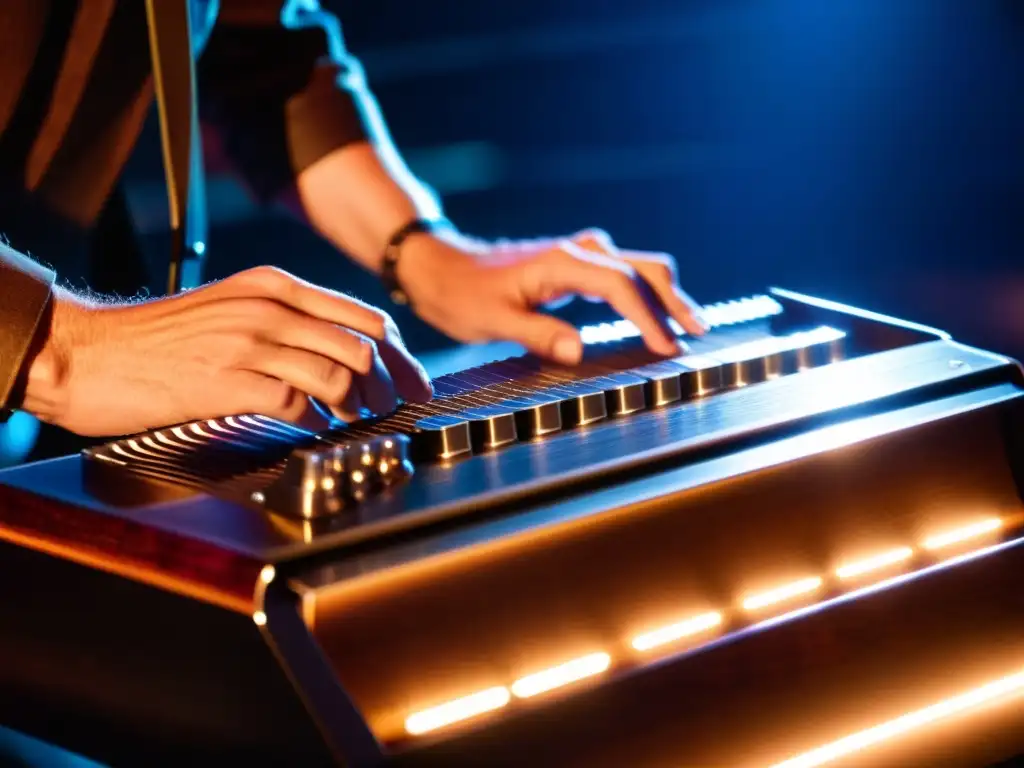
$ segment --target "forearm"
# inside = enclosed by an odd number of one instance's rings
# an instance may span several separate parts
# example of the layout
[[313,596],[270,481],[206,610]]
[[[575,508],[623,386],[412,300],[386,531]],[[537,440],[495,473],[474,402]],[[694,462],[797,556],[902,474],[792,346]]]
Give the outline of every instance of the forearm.
[[334,150],[301,172],[297,177],[296,190],[300,212],[315,230],[370,271],[378,272],[385,245],[393,233],[415,217],[435,218],[441,215],[441,205],[435,195],[412,174],[391,140],[371,97],[367,97],[372,113],[369,123],[375,128],[370,139]]

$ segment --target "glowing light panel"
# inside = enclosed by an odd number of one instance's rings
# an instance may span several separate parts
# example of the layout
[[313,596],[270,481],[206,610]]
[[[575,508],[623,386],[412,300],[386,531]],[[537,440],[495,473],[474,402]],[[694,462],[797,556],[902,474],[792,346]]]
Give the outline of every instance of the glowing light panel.
[[408,717],[405,724],[407,732],[413,735],[420,735],[503,707],[512,699],[507,687],[497,686],[468,695],[416,713]]
[[1024,688],[1024,670],[986,684],[962,694],[939,702],[923,709],[917,710],[865,730],[860,731],[777,764],[771,768],[812,768],[829,763],[932,723],[948,718],[1010,694],[1019,694]]
[[[510,687],[497,686],[415,713],[406,719],[406,730],[414,736],[505,706],[513,697],[528,698],[601,674],[610,668],[613,658],[607,652],[595,652],[517,679]],[[1023,671],[957,697],[847,737],[779,764],[773,768],[819,765],[996,697],[1009,690],[1024,690]],[[713,629],[729,620],[729,611],[707,611],[635,636],[629,642],[635,650],[643,652]],[[787,583],[772,589],[748,595],[740,603],[747,612],[758,611],[822,589],[826,585],[823,576],[813,576]],[[911,559],[918,550],[906,545],[841,565],[833,573],[839,581],[849,580]],[[992,517],[930,537],[920,544],[923,550],[937,550],[993,532],[1005,526],[1003,519]],[[272,566],[267,566],[260,575],[268,583],[275,576]],[[252,614],[255,623],[262,626],[268,620],[261,610]],[[768,620],[772,622],[809,610],[802,608]],[[948,564],[969,558],[969,553],[941,561]],[[895,577],[882,582],[893,583],[905,577]],[[867,588],[861,587],[850,594],[862,592]]]
[[913,556],[913,550],[908,547],[902,547],[870,557],[843,565],[836,570],[836,576],[840,579],[845,580],[858,577],[867,573],[873,572],[909,559]]
[[798,581],[792,582],[771,590],[755,594],[743,600],[743,609],[750,611],[758,610],[814,591],[821,588],[823,581],[821,577],[810,577]]
[[708,612],[651,631],[637,636],[631,642],[632,647],[639,651],[645,651],[700,633],[722,624],[722,614],[717,612]]
[[990,518],[976,523],[933,536],[925,540],[922,544],[923,549],[932,551],[945,548],[999,529],[1002,525],[1002,520],[998,518]]
[[611,658],[607,653],[600,652],[587,655],[548,669],[521,678],[511,685],[512,692],[518,697],[523,698],[534,696],[601,673],[610,666]]

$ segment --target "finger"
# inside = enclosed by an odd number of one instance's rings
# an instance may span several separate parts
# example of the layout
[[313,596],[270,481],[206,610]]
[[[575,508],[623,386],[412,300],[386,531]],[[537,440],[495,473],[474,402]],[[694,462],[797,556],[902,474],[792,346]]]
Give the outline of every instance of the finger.
[[367,417],[368,413],[364,411],[365,406],[362,401],[361,395],[358,387],[353,387],[350,391],[348,396],[342,404],[330,408],[333,415],[344,422],[350,424]]
[[678,285],[674,264],[668,255],[650,254],[628,251],[621,251],[620,256],[634,267],[639,274],[646,280],[672,317],[690,334],[700,335],[706,332],[707,327],[702,317],[700,306]]
[[376,346],[381,359],[391,374],[397,394],[405,401],[423,403],[427,402],[433,397],[433,390],[429,376],[421,363],[408,352],[397,332],[388,333],[386,339]]
[[520,344],[536,355],[567,365],[577,365],[582,360],[583,346],[579,331],[572,325],[559,319],[540,313],[511,309],[494,313],[495,335]]
[[583,249],[611,256],[616,255],[618,249],[615,245],[613,240],[607,232],[598,228],[589,228],[576,233],[570,239]]
[[292,347],[326,357],[360,375],[369,375],[374,368],[377,351],[372,340],[361,334],[271,302],[264,302],[259,305],[258,316],[251,311],[245,320],[257,326],[259,339],[277,346]]
[[606,231],[592,228],[579,232],[571,239],[583,249],[623,259],[630,263],[648,283],[669,314],[690,334],[701,335],[708,329],[701,315],[700,307],[679,285],[674,259],[669,255],[619,249]]
[[307,394],[279,379],[250,371],[237,371],[225,380],[224,386],[218,390],[226,396],[224,401],[217,410],[219,413],[246,414],[250,413],[263,415],[296,424],[307,423],[311,417],[311,411],[315,410]]
[[277,344],[304,349],[329,358],[353,371],[365,384],[367,389],[363,393],[363,403],[377,414],[387,413],[394,409],[396,396],[412,402],[427,402],[432,394],[427,375],[420,364],[406,350],[395,330],[389,329],[383,341],[378,343],[362,334],[346,328],[341,328],[283,307],[270,310],[263,319],[266,337]]
[[407,350],[392,331],[379,343],[359,333],[308,318],[302,317],[290,324],[277,324],[274,338],[282,344],[303,347],[328,357],[350,368],[368,388],[363,397],[364,404],[376,413],[386,413],[393,409],[396,396],[411,402],[427,402],[432,395],[429,378],[422,366]]
[[396,386],[389,370],[385,365],[378,354],[374,354],[373,368],[368,375],[357,377],[354,382],[360,395],[361,400],[370,411],[376,415],[385,415],[394,410],[397,404]]
[[386,313],[350,296],[302,280],[282,270],[270,267],[259,267],[238,275],[243,289],[255,291],[258,295],[273,299],[309,316],[357,331],[376,341],[383,340],[393,323]]
[[195,300],[206,302],[215,299],[248,298],[273,300],[303,314],[357,331],[375,340],[382,340],[394,324],[389,315],[357,299],[332,290],[311,284],[276,267],[259,266],[236,274],[218,282],[209,284],[191,293]]
[[347,368],[326,357],[304,350],[267,344],[261,346],[247,368],[252,371],[281,381],[329,406],[342,404],[354,384],[353,372]]
[[[269,318],[274,338],[284,344],[303,347],[335,359],[361,375],[379,379],[384,373],[388,382],[393,382],[394,394],[411,402],[426,402],[432,395],[429,378],[422,366],[407,350],[396,326],[387,315],[367,307],[371,311],[380,315],[380,327],[374,326],[374,333],[379,333],[379,338],[352,326],[343,328],[331,327],[331,323],[284,307],[278,317]],[[374,402],[383,407],[384,403],[377,392],[365,398],[367,406],[377,412],[388,412],[378,410],[370,403]],[[386,371],[373,373],[382,359]]]
[[322,432],[332,427],[332,420],[329,415],[321,410],[313,399],[307,396],[305,399],[307,405],[300,416],[292,420],[292,423],[299,427],[315,433]]
[[629,264],[621,260],[586,251],[567,241],[558,251],[550,251],[542,257],[525,262],[524,289],[528,298],[538,298],[567,292],[588,294],[600,297],[610,305],[623,317],[634,323],[653,353],[665,355],[680,354],[678,341],[668,325],[664,310],[650,294],[650,290]]
[[[588,228],[573,235],[570,239],[582,249],[607,256],[617,256],[617,251],[609,234],[603,230],[596,228]],[[599,303],[604,301],[600,296],[582,295],[582,299],[590,303]],[[547,305],[551,308],[558,308]]]

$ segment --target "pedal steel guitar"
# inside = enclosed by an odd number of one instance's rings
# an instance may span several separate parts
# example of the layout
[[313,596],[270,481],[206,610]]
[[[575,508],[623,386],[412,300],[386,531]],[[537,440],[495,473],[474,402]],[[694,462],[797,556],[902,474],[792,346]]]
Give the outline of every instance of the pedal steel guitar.
[[122,437],[76,456],[0,471],[0,575],[5,586],[0,634],[0,721],[111,765],[192,765],[242,760],[252,765],[643,766],[993,765],[1024,753],[1024,469],[1021,367],[1010,359],[959,344],[941,331],[788,290],[773,291],[708,307],[709,332],[675,360],[651,357],[628,322],[588,326],[584,363],[571,369],[524,356],[490,360],[434,379],[434,401],[315,433],[256,414],[239,414]]

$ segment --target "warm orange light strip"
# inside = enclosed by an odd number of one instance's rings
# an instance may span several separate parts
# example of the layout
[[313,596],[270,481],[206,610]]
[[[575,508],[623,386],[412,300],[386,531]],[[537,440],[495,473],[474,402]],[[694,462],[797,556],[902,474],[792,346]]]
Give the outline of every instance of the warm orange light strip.
[[989,518],[979,522],[933,536],[924,540],[921,545],[924,550],[933,551],[941,549],[976,538],[985,534],[996,531],[1002,527],[1003,521],[998,518]]
[[754,594],[744,599],[742,603],[744,609],[748,611],[755,611],[778,604],[820,589],[824,583],[822,577],[811,577],[788,583],[767,591]]
[[512,699],[508,689],[502,686],[495,686],[411,715],[405,722],[407,732],[413,735],[420,735],[505,706]]
[[701,633],[720,625],[723,619],[722,614],[718,612],[708,612],[636,636],[631,643],[634,649],[641,651],[645,651]]
[[[613,664],[611,655],[601,650],[518,679],[508,688],[500,686],[460,698],[410,716],[405,723],[408,733],[417,735],[505,706],[513,695],[518,698],[529,698],[605,672]],[[629,642],[634,650],[644,652],[724,625],[729,617],[725,612],[709,611],[635,636]],[[758,612],[788,603],[795,599],[819,591],[827,585],[822,576],[811,576],[764,591],[747,595],[740,603],[746,612]],[[912,558],[917,551],[911,547],[899,547],[839,566],[834,572],[835,579],[845,581],[881,571]],[[921,550],[930,551],[942,549],[999,530],[1004,524],[1000,518],[989,518],[926,538],[920,544]]]
[[528,698],[601,673],[608,669],[611,663],[611,656],[603,651],[583,656],[551,668],[525,676],[512,684],[511,689],[513,694],[520,698]]
[[909,547],[904,547],[895,549],[870,557],[843,565],[836,570],[836,575],[841,581],[859,577],[868,573],[872,573],[887,567],[909,559],[913,556],[913,549]]
[[771,768],[814,768],[840,759],[903,735],[920,728],[963,713],[999,699],[1024,692],[1024,671],[1020,671],[919,710],[913,711],[868,729],[854,733],[840,739],[776,764]]

